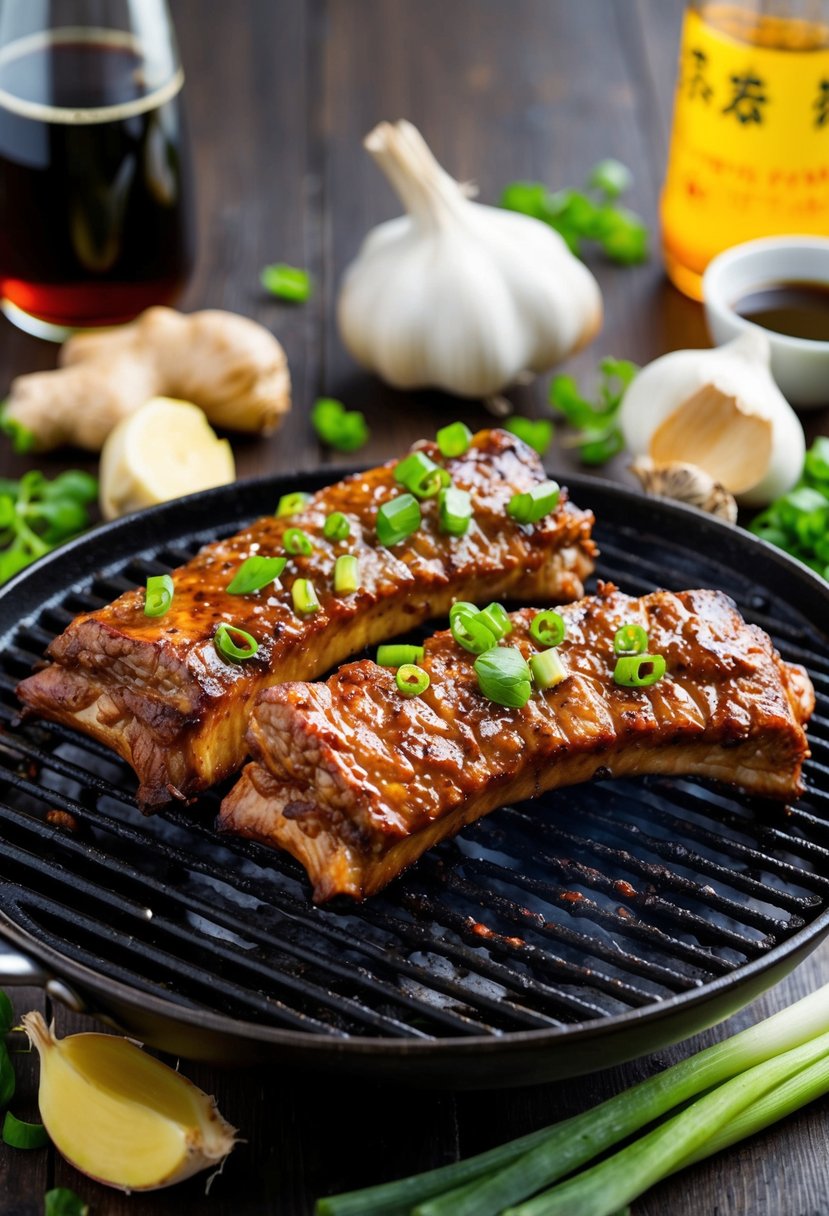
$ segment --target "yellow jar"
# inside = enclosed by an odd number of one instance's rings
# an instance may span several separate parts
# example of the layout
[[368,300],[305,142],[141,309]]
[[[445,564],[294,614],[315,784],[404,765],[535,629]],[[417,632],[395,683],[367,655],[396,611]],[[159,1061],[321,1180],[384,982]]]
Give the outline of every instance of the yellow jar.
[[728,4],[697,0],[688,6],[684,19],[671,144],[661,206],[663,254],[670,279],[688,296],[701,299],[701,275],[709,261],[722,250],[755,237],[784,233],[829,235],[829,0],[797,2]]

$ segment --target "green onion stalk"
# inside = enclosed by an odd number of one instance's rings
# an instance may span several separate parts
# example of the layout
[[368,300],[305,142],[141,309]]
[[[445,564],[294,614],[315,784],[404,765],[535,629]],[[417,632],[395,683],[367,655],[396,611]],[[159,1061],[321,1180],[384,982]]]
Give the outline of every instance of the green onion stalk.
[[[828,985],[757,1025],[692,1056],[586,1112],[463,1161],[405,1179],[319,1200],[315,1216],[492,1216],[497,1215],[558,1181],[677,1107],[705,1094],[675,1118],[612,1158],[621,1178],[601,1212],[614,1214],[652,1182],[736,1141],[737,1133],[752,1134],[825,1092],[829,1083],[829,989]],[[595,1209],[576,1207],[570,1195],[569,1206],[518,1210],[522,1216],[558,1211],[585,1216]],[[595,1170],[605,1168],[605,1163],[586,1173],[585,1193],[594,1194]],[[643,1161],[639,1151],[619,1163],[619,1157],[647,1141]],[[624,1180],[630,1168],[640,1188],[633,1193]],[[689,1132],[683,1134],[681,1122],[687,1116]],[[672,1146],[682,1135],[682,1144],[675,1153]],[[729,1090],[732,1078],[742,1083]]]

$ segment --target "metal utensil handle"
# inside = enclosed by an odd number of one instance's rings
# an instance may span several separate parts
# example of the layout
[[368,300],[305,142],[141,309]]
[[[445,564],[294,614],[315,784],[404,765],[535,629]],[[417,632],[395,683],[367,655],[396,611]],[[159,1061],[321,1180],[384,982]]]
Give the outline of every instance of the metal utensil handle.
[[80,1013],[86,1012],[87,1006],[78,993],[63,981],[55,978],[41,963],[17,951],[0,947],[0,987],[24,986],[29,987],[43,987],[51,998],[66,1006],[72,1011]]

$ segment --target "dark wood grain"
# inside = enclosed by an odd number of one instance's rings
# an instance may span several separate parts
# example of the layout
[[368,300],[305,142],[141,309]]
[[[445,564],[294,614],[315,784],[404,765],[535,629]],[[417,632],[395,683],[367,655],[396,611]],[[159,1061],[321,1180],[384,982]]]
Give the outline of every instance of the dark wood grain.
[[[507,180],[541,177],[555,187],[579,184],[595,160],[614,154],[631,166],[636,179],[630,202],[654,226],[667,141],[681,8],[678,0],[261,0],[171,0],[188,79],[187,94],[198,184],[199,259],[182,307],[227,307],[255,317],[274,331],[287,348],[294,384],[294,410],[279,433],[267,441],[235,443],[241,475],[317,466],[331,458],[317,446],[307,411],[316,394],[331,393],[366,411],[374,432],[365,460],[383,459],[447,419],[486,422],[482,407],[433,393],[401,394],[355,369],[338,340],[333,307],[342,273],[370,226],[399,212],[398,203],[360,143],[367,130],[382,118],[408,117],[418,124],[452,174],[477,180],[483,201],[494,201]],[[581,1110],[698,1048],[775,1010],[829,980],[829,944],[785,982],[730,1022],[668,1052],[579,1080],[504,1093],[461,1094],[411,1091],[269,1071],[234,1072],[184,1063],[184,1072],[212,1093],[244,1138],[205,1200],[203,1177],[160,1194],[121,1196],[85,1180],[50,1151],[26,1154],[0,1149],[0,1216],[37,1216],[46,1185],[72,1186],[91,1203],[94,1216],[307,1216],[316,1196],[441,1164]],[[753,1142],[668,1181],[634,1205],[635,1216],[829,1216],[829,1107],[824,1101]],[[567,368],[589,383],[599,355],[609,353],[645,361],[666,350],[707,344],[701,309],[668,286],[656,256],[647,266],[624,270],[591,258],[607,303],[604,333]],[[278,259],[310,268],[318,286],[311,304],[297,309],[264,296],[257,279],[262,265]],[[0,365],[4,377],[54,365],[55,350],[0,321]],[[70,454],[35,461],[13,456],[4,442],[0,447],[0,472],[16,472],[36,464],[51,471],[79,461]],[[33,1056],[21,1056],[18,1113],[33,1115],[37,1072]],[[522,411],[542,413],[546,379],[512,394]],[[60,1033],[92,1028],[92,1021],[55,1010]],[[45,1006],[42,991],[17,992],[17,1010]],[[574,467],[572,454],[556,446],[549,467],[563,473]],[[809,433],[829,432],[829,412],[809,415]],[[626,478],[621,458],[604,475]]]

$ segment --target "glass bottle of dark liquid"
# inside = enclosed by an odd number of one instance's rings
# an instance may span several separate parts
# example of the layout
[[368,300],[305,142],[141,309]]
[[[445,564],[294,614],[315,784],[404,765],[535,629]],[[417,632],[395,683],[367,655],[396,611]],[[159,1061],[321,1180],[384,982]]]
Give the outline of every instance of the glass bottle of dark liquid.
[[[0,7],[0,293],[3,310],[17,325],[43,336],[63,337],[65,330],[127,322],[151,304],[168,303],[177,295],[192,268],[194,245],[190,173],[180,97],[183,79],[165,0],[98,0],[94,5],[80,0],[58,0],[47,6],[28,0],[2,0]],[[45,9],[51,16],[46,28],[38,19]]]

